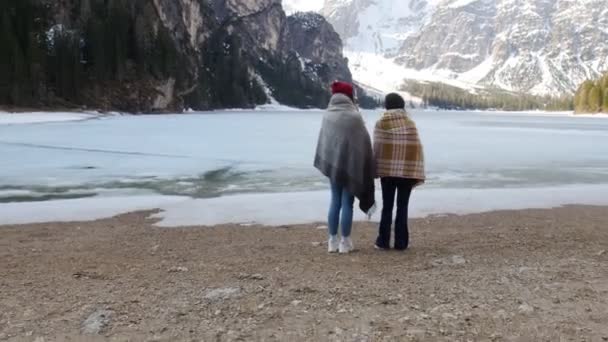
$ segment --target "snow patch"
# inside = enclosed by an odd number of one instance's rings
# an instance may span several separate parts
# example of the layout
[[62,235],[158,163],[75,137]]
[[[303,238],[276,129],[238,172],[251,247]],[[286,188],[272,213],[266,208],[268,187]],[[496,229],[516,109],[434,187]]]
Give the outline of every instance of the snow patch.
[[[399,89],[407,80],[411,80],[423,82],[438,82],[470,91],[475,91],[482,88],[473,82],[467,82],[473,78],[478,77],[483,70],[472,70],[470,75],[463,79],[458,78],[452,71],[437,69],[428,69],[418,70],[406,68],[396,63],[394,59],[385,57],[377,54],[364,52],[345,51],[345,55],[349,60],[349,65],[352,71],[354,79],[360,83],[379,90],[385,93],[393,92]],[[482,67],[487,69],[490,66],[486,64]]]
[[494,67],[494,62],[493,57],[490,56],[483,62],[474,68],[470,70],[459,75],[458,78],[460,80],[472,84],[476,84],[482,81],[491,71]]
[[477,0],[458,0],[446,6],[449,8],[457,8],[466,6],[474,2],[479,1]]
[[[271,226],[312,223],[325,221],[329,197],[328,191],[314,191],[312,192],[240,195],[206,199],[193,199],[185,197],[155,196],[107,197],[73,200],[64,200],[34,203],[13,203],[0,205],[0,225],[52,222],[86,221],[106,218],[125,213],[141,210],[163,209],[161,213],[151,216],[161,220],[157,225],[163,227],[196,226],[210,226],[229,223],[253,223]],[[442,189],[422,188],[413,195],[411,211],[413,217],[419,218],[437,214],[469,214],[500,210],[517,210],[531,208],[552,208],[570,204],[585,205],[608,205],[608,185],[577,185],[573,186],[511,189]],[[367,219],[363,213],[356,212],[355,220],[363,221]],[[372,220],[376,221],[380,219],[377,214]],[[381,199],[381,194],[377,193],[377,198]]]
[[283,5],[285,12],[289,15],[298,12],[316,11],[320,11],[323,6],[324,0],[283,0]]
[[[260,105],[255,108],[256,111],[267,112],[295,112],[304,111],[301,109],[297,108],[279,104],[277,103],[272,103],[270,104]],[[320,109],[313,109],[311,110],[317,111]]]
[[70,200],[61,200],[41,202],[33,202],[11,203],[0,204],[0,225],[37,223],[52,222],[65,222],[88,221],[107,218],[126,213],[135,211],[157,209],[189,199],[185,197],[159,196],[129,196],[127,197],[99,197]]
[[[164,227],[193,226],[198,225],[209,226],[227,223],[252,223],[273,226],[319,222],[325,222],[329,198],[328,191],[274,194],[241,195],[208,199],[191,200],[164,207],[164,211],[152,217],[162,220],[157,225]],[[608,191],[608,185],[582,185],[574,186],[519,189],[421,189],[416,191],[411,202],[411,217],[420,218],[435,214],[469,214],[500,210],[517,210],[531,208],[552,208],[570,204],[591,205],[608,205],[608,199],[605,195]],[[354,217],[358,221],[368,220],[363,213],[357,212]],[[376,223],[379,219],[379,214],[372,218]],[[381,200],[381,193],[377,193],[376,198]],[[236,212],[233,208],[240,208]]]
[[102,115],[95,113],[82,113],[60,112],[53,113],[49,112],[34,112],[20,113],[0,112],[0,125],[30,124],[41,123],[55,122],[78,121],[92,119],[100,117]]
[[259,85],[261,85],[264,91],[270,102],[269,104],[272,105],[277,106],[275,105],[280,105],[278,101],[274,98],[273,93],[273,91],[259,74],[255,74],[254,77],[257,81]]

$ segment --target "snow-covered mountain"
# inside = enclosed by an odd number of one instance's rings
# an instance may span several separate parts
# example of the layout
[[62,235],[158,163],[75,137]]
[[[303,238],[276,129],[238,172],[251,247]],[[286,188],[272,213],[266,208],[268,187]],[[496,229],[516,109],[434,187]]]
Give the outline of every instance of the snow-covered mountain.
[[[406,79],[437,81],[465,88],[490,87],[541,94],[554,94],[572,92],[586,78],[595,78],[608,69],[608,0],[326,0],[320,12],[332,23],[345,42],[345,55],[349,58],[352,71],[357,80],[385,91],[397,87]],[[293,0],[284,0],[293,4]]]

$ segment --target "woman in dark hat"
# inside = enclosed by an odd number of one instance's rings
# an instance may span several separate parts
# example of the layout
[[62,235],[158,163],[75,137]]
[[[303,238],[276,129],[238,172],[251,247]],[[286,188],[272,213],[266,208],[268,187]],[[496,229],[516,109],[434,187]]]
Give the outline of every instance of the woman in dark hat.
[[376,177],[381,179],[383,202],[382,214],[376,246],[379,249],[390,249],[391,229],[393,221],[393,211],[395,204],[395,194],[397,198],[396,204],[397,208],[394,228],[395,232],[395,241],[394,248],[398,250],[407,250],[409,243],[408,210],[411,193],[414,187],[425,182],[425,170],[423,149],[415,122],[411,118],[405,109],[405,101],[401,96],[395,93],[391,93],[385,97],[386,111],[377,123],[374,132],[374,145],[375,173]]

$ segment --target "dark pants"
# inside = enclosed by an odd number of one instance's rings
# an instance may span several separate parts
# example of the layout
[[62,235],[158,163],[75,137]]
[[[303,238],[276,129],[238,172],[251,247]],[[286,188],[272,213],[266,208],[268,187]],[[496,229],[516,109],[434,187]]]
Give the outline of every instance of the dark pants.
[[376,244],[378,247],[387,249],[390,248],[391,231],[393,211],[395,202],[395,194],[397,194],[397,206],[395,224],[395,249],[400,250],[408,249],[409,243],[408,214],[409,201],[412,190],[418,181],[413,179],[401,178],[387,177],[381,179],[383,198],[383,207],[381,220],[379,230],[379,235]]

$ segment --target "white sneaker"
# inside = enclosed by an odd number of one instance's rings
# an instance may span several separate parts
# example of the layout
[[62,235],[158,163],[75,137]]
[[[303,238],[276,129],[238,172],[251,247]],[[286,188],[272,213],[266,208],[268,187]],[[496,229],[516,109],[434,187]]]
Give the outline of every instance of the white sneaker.
[[331,253],[337,253],[339,250],[339,241],[337,236],[330,236],[328,242],[328,252]]
[[350,237],[346,238],[342,238],[342,239],[340,242],[339,249],[339,253],[342,254],[347,254],[353,251],[354,251],[354,246],[352,241]]

